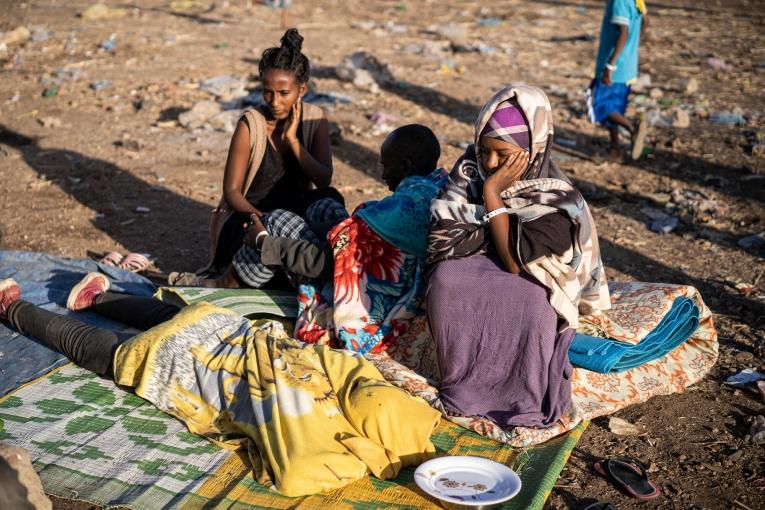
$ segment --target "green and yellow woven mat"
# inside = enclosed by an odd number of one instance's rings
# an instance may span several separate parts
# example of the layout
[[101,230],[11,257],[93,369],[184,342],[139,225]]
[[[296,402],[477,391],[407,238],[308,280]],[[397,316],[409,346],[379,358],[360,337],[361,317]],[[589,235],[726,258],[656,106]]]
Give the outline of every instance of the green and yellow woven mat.
[[[85,370],[70,364],[27,385],[0,400],[0,441],[28,449],[47,493],[67,498],[88,501],[106,506],[123,506],[143,510],[213,508],[242,509],[270,508],[363,509],[388,508],[439,508],[436,502],[419,490],[413,480],[413,469],[403,470],[396,479],[385,481],[367,477],[333,493],[296,499],[284,497],[256,483],[251,476],[245,455],[221,449],[187,431],[181,422],[159,411],[146,401]],[[517,469],[523,482],[523,490],[505,508],[541,508],[586,425],[580,425],[565,436],[532,448],[517,450],[484,438],[443,419],[431,438],[441,454],[476,455],[496,460]]]

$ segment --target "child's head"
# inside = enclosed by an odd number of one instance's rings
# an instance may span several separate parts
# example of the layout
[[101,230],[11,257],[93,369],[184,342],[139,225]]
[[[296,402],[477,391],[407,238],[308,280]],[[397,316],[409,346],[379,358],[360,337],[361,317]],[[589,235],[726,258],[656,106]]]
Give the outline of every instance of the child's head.
[[305,94],[309,77],[310,67],[309,60],[301,51],[303,37],[299,35],[298,30],[293,28],[286,31],[282,38],[280,46],[266,49],[263,53],[259,65],[259,73],[263,88],[263,97],[273,116],[277,119],[284,119],[288,117],[294,104]]
[[426,175],[436,168],[440,157],[440,145],[435,135],[428,127],[418,124],[410,124],[398,128],[391,132],[382,144],[381,149],[382,178],[386,183],[391,191],[395,190],[403,179],[412,175]]

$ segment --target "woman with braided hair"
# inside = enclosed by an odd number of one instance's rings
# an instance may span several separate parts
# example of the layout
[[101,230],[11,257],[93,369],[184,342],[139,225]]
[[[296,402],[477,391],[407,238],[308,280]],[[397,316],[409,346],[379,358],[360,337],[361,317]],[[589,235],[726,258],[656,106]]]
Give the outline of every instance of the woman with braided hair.
[[[262,264],[259,254],[245,239],[246,228],[256,220],[262,222],[269,234],[303,239],[307,229],[300,229],[298,220],[305,218],[309,224],[331,223],[339,210],[344,210],[344,199],[338,191],[330,187],[333,171],[328,122],[324,112],[320,107],[302,102],[302,97],[307,91],[310,68],[309,60],[301,51],[303,38],[295,28],[286,31],[279,47],[266,48],[258,65],[265,105],[246,109],[238,123],[231,141],[223,181],[223,194],[218,207],[213,213],[210,231],[210,258],[204,271],[223,274],[223,278],[203,280],[192,273],[171,273],[169,283],[173,285],[200,285],[220,287],[262,287],[275,274]],[[307,240],[316,240],[309,232]]]

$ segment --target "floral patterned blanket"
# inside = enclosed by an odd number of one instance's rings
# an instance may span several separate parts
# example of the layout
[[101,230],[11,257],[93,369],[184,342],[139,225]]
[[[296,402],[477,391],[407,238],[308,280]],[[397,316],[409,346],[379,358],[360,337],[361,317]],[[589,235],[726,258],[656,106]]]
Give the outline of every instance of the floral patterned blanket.
[[333,283],[320,290],[311,285],[301,285],[298,296],[299,314],[295,330],[295,338],[312,343],[333,343],[340,347],[363,354],[382,351],[405,331],[411,318],[424,313],[422,300],[425,286],[424,267],[430,203],[447,181],[446,172],[439,168],[424,176],[414,175],[404,179],[393,194],[378,202],[367,202],[358,208],[353,215],[333,228],[327,238],[333,249],[335,265]]
[[[702,378],[716,362],[718,354],[718,343],[711,312],[696,289],[689,286],[655,283],[627,282],[609,282],[612,308],[604,314],[581,317],[579,331],[589,335],[615,339],[634,344],[638,343],[656,327],[670,310],[676,298],[685,297],[692,299],[700,310],[700,324],[693,336],[663,357],[627,371],[603,374],[575,367],[572,377],[572,406],[554,426],[536,429],[520,427],[504,430],[485,418],[452,416],[447,418],[479,434],[516,447],[522,447],[541,443],[570,430],[582,421],[613,413],[630,405],[644,402],[654,396],[681,392]],[[446,415],[437,390],[438,370],[435,344],[429,334],[426,317],[415,317],[405,332],[383,352],[366,356],[380,371],[387,380],[413,394],[421,397]]]

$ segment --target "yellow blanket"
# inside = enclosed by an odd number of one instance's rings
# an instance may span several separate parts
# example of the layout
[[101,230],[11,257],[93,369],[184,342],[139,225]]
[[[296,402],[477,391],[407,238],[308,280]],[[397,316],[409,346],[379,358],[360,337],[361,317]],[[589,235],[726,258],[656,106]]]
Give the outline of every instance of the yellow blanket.
[[289,337],[278,322],[253,323],[228,310],[201,303],[184,309],[172,320],[137,336],[119,347],[115,355],[115,379],[118,384],[135,388],[135,392],[164,411],[182,420],[191,431],[229,448],[247,448],[258,481],[288,496],[300,496],[339,488],[370,473],[382,479],[396,477],[401,467],[420,463],[435,451],[429,438],[441,415],[425,403],[388,383],[373,365],[357,354],[302,343]]

